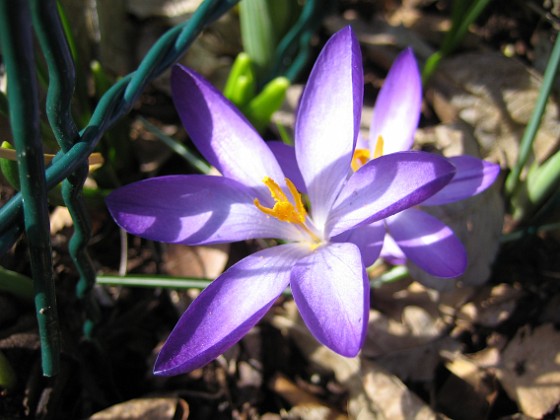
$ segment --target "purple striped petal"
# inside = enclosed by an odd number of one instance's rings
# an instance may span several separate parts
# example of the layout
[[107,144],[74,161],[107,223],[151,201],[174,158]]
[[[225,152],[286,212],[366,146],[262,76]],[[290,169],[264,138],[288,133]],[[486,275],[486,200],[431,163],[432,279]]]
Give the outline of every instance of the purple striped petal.
[[271,141],[267,143],[281,167],[286,177],[288,177],[294,184],[299,192],[306,195],[307,191],[306,186],[298,166],[295,154],[295,149],[294,147],[283,143],[279,141]]
[[295,128],[295,147],[298,164],[306,184],[312,211],[312,217],[317,225],[323,225],[332,204],[348,174],[359,127],[363,96],[363,72],[359,45],[350,27],[346,27],[332,36],[321,52],[313,68],[299,105]]
[[444,278],[453,278],[463,274],[467,265],[466,251],[461,242],[455,235],[451,229],[436,218],[418,209],[409,209],[387,219],[388,231],[408,259],[429,274]]
[[238,341],[263,317],[289,283],[290,273],[294,264],[302,255],[302,248],[291,244],[267,249],[246,257],[226,271],[206,288],[188,308],[174,328],[160,352],[155,364],[154,373],[158,375],[173,375],[190,371],[203,366],[224,352]]
[[446,204],[472,197],[487,189],[491,185],[493,184],[500,172],[500,165],[466,155],[447,158],[456,168],[456,173],[452,180],[440,191],[421,204],[424,205],[437,205]]
[[393,64],[380,91],[375,104],[370,130],[370,147],[373,152],[379,135],[383,136],[384,142],[383,154],[387,154],[402,151],[408,151],[412,146],[416,129],[420,118],[422,99],[422,82],[416,61],[412,49],[408,48],[399,55]]
[[347,231],[331,239],[331,241],[339,243],[344,242],[350,242],[358,246],[361,254],[363,265],[367,267],[373,264],[380,255],[386,233],[384,222],[377,222],[370,225],[362,226],[358,228]]
[[111,193],[106,199],[106,203],[117,224],[130,233],[153,240],[172,243],[181,243],[190,245],[232,242],[254,238],[282,238],[288,240],[298,240],[302,236],[293,225],[281,222],[262,213],[252,202],[256,195],[252,190],[233,180],[219,176],[191,175],[178,175],[152,178],[122,187]]
[[234,179],[248,186],[255,187],[263,187],[263,177],[268,176],[283,185],[284,176],[277,162],[269,148],[256,131],[245,118],[221,93],[195,72],[182,66],[178,65],[173,68],[171,79],[173,100],[180,117],[185,128],[198,149],[211,165],[215,166],[224,176]]
[[383,219],[398,212],[422,202],[445,186],[454,175],[455,169],[446,159],[429,153],[421,152],[400,152],[379,157],[369,162],[351,176],[335,203],[327,224],[326,230],[328,237],[334,237],[349,229]]
[[355,245],[348,243],[338,243],[323,246],[317,249],[310,255],[298,261],[293,270],[290,283],[295,301],[304,321],[317,340],[339,354],[348,357],[353,357],[358,353],[364,342],[369,311],[369,282],[360,257],[360,252]]

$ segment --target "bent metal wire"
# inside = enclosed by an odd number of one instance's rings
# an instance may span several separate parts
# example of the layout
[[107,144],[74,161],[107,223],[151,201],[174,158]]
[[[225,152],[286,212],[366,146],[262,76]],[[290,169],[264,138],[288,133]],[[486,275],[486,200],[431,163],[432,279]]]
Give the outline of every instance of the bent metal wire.
[[[97,317],[97,309],[90,292],[95,282],[95,272],[85,249],[90,235],[89,218],[80,193],[87,174],[87,159],[105,131],[130,110],[135,101],[148,83],[177,61],[204,27],[215,20],[232,7],[238,0],[206,0],[190,19],[163,35],[148,53],[137,70],[120,80],[102,97],[88,125],[80,131],[71,116],[70,105],[75,85],[75,69],[60,21],[55,0],[40,0],[24,1],[0,0],[0,43],[9,83],[8,99],[11,125],[18,161],[21,191],[0,209],[0,250],[4,252],[11,247],[21,232],[25,231],[29,248],[42,355],[43,372],[47,377],[58,374],[60,344],[51,255],[46,191],[62,181],[64,199],[74,220],[75,232],[70,242],[69,251],[80,275],[76,290],[78,298],[82,300],[88,319],[83,328],[87,338]],[[32,27],[37,37],[49,69],[49,82],[46,114],[61,149],[50,167],[45,170],[42,158],[42,146],[39,131],[38,89],[35,79],[35,60],[33,54]]]

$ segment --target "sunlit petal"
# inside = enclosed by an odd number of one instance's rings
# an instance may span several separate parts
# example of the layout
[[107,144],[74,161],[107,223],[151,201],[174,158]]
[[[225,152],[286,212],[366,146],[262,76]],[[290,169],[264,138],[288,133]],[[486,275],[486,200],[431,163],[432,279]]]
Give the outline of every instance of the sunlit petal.
[[304,90],[297,113],[295,129],[295,146],[297,161],[307,188],[312,210],[312,217],[317,224],[322,225],[326,219],[328,212],[348,173],[359,128],[363,94],[363,74],[361,56],[359,45],[350,27],[346,27],[332,36],[323,49],[314,66]]
[[259,135],[242,114],[217,90],[209,83],[194,71],[182,66],[178,65],[173,68],[171,80],[173,99],[178,113],[185,128],[194,143],[203,156],[225,176],[236,180],[250,187],[257,187],[262,186],[262,180],[266,175],[282,183],[284,176],[273,154]]
[[383,219],[405,209],[421,203],[446,185],[454,175],[455,169],[446,159],[432,154],[421,152],[401,152],[382,156],[371,161],[353,174],[344,187],[336,201],[328,222],[326,230],[329,237],[334,237],[347,230]]
[[379,135],[384,141],[383,154],[410,150],[414,139],[414,134],[420,118],[422,99],[422,85],[419,70],[412,51],[409,47],[399,55],[393,64],[378,95],[375,105],[370,130],[370,147],[373,153]]
[[294,226],[279,221],[266,215],[256,208],[253,202],[255,195],[252,190],[237,182],[224,177],[197,175],[177,175],[152,178],[122,187],[111,193],[106,199],[106,203],[115,221],[124,229],[130,233],[154,240],[171,243],[180,243],[192,245],[230,242],[254,238],[283,238],[287,240],[296,240],[301,238],[301,234]]
[[428,273],[435,276],[445,278],[451,278],[459,276],[465,271],[467,264],[466,252],[460,240],[456,237],[451,229],[436,218],[418,209],[408,209],[388,219],[387,224],[389,232],[408,259]]
[[295,301],[304,321],[317,340],[341,355],[349,357],[356,356],[363,344],[365,336],[369,310],[369,283],[358,249],[354,244],[346,243],[338,243],[320,247],[308,256],[298,261],[293,270],[291,278],[291,286]]
[[154,373],[160,375],[173,375],[190,371],[202,366],[213,360],[241,339],[264,315],[270,308],[276,299],[288,285],[293,264],[302,256],[302,248],[296,245],[285,245],[264,250],[245,258],[230,268],[204,290],[187,309],[174,328],[160,352],[155,364]]
[[472,197],[487,189],[496,179],[500,171],[500,166],[496,164],[470,156],[466,155],[447,158],[456,168],[456,173],[452,180],[441,190],[425,201],[422,205],[437,205],[446,204]]

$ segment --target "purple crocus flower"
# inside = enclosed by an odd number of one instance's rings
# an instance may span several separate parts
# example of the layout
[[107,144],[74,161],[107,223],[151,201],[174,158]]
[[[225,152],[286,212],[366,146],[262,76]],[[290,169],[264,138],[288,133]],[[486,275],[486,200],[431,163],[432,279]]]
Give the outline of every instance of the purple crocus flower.
[[[390,70],[376,101],[367,144],[363,139],[359,139],[354,161],[355,165],[376,157],[409,150],[412,146],[421,111],[422,95],[422,87],[420,74],[412,50],[408,48],[398,56]],[[428,273],[437,277],[450,278],[460,276],[466,268],[467,262],[466,252],[461,242],[455,235],[451,229],[436,218],[417,208],[410,208],[387,218],[384,223],[388,232],[381,255],[390,261],[396,263],[402,263],[409,260]],[[455,175],[451,182],[436,194],[421,203],[422,206],[442,205],[469,198],[487,189],[495,180],[500,170],[499,165],[465,155],[447,158],[456,168]],[[356,157],[362,157],[361,162],[357,162]]]
[[222,176],[182,175],[153,178],[120,188],[107,197],[108,207],[116,222],[129,232],[154,240],[192,245],[229,242],[258,238],[278,238],[282,244],[254,253],[235,264],[209,285],[185,311],[162,348],[155,365],[155,374],[174,375],[203,366],[232,346],[262,318],[288,284],[304,321],[317,340],[341,355],[354,357],[363,345],[369,310],[369,284],[362,255],[378,257],[385,232],[383,228],[368,227],[368,242],[358,233],[360,229],[424,201],[445,186],[456,170],[443,158],[420,152],[395,153],[373,160],[348,177],[358,134],[363,95],[363,78],[360,49],[351,29],[347,27],[334,35],[325,46],[314,66],[300,102],[295,130],[295,157],[309,205],[307,210],[300,192],[286,176],[272,151],[245,119],[219,92],[192,70],[179,66],[173,69],[171,82],[174,102],[183,123],[193,142],[208,161],[219,170]]

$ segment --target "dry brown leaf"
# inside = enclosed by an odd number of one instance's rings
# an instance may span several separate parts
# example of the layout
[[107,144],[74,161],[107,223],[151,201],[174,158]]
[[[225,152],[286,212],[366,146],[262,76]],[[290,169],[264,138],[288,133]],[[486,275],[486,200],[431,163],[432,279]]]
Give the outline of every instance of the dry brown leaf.
[[500,284],[498,285],[485,287],[478,292],[474,299],[461,307],[458,313],[458,322],[466,322],[470,324],[475,323],[487,327],[495,327],[507,319],[508,319],[516,307],[519,300],[523,295],[522,291],[507,284]]
[[521,328],[503,351],[501,363],[497,370],[497,375],[503,387],[509,396],[517,402],[522,412],[527,415],[536,418],[541,418],[546,414],[552,411],[560,402],[560,334],[552,324],[544,324],[532,330],[529,326]]
[[88,419],[93,420],[111,420],[115,419],[128,420],[164,420],[187,419],[189,416],[189,407],[186,401],[176,397],[164,398],[157,398],[143,398],[133,399],[110,407],[94,414]]
[[300,387],[283,375],[277,374],[269,381],[269,386],[273,392],[280,396],[287,401],[293,406],[289,413],[297,418],[314,419],[322,419],[343,420],[348,418],[345,414],[334,408],[329,406],[313,395]]
[[178,244],[168,244],[166,249],[165,258],[165,269],[168,274],[181,277],[190,277],[214,279],[222,273],[228,260],[229,244],[223,244],[207,246],[195,246],[191,247]]
[[53,211],[50,216],[50,233],[55,234],[59,232],[63,229],[67,227],[71,227],[73,225],[73,221],[71,216],[67,208],[63,206],[57,206]]
[[442,350],[451,351],[459,351],[460,345],[454,339],[446,336],[440,336],[444,326],[439,319],[431,317],[423,308],[415,306],[408,306],[403,309],[402,322],[392,319],[377,311],[371,309],[366,342],[362,351],[363,356],[374,360],[380,365],[403,380],[426,381],[433,380],[436,368],[439,364],[441,359],[439,355]]
[[452,374],[446,380],[438,392],[437,399],[438,406],[445,410],[446,414],[454,418],[473,419],[486,418],[497,395],[497,390],[491,375],[486,368],[490,368],[496,365],[500,355],[496,348],[488,348],[476,354],[467,356],[457,352],[451,353],[445,351],[443,355],[449,360],[445,365]]
[[400,379],[388,372],[378,364],[361,358],[347,358],[339,355],[321,345],[312,337],[299,316],[294,301],[286,302],[284,313],[278,313],[272,316],[271,323],[293,339],[300,350],[311,363],[334,372],[336,378],[349,392],[348,414],[350,418],[363,419],[435,419],[436,415],[424,402],[408,389]]
[[[485,51],[458,55],[443,60],[433,81],[436,91],[434,98],[434,108],[443,121],[455,121],[459,119],[466,121],[474,128],[474,135],[482,148],[482,156],[499,162],[504,166],[512,167],[517,158],[520,139],[534,107],[542,81],[540,76],[533,73],[519,61],[492,51]],[[547,104],[540,129],[535,140],[534,150],[537,160],[541,161],[557,148],[560,136],[559,107],[551,98]]]

